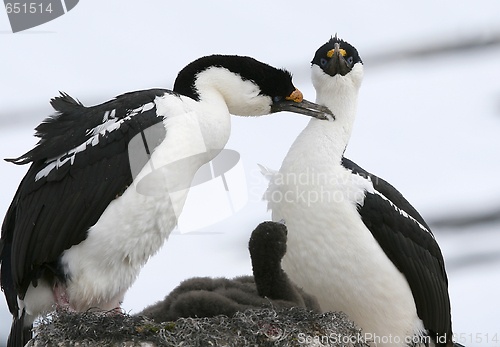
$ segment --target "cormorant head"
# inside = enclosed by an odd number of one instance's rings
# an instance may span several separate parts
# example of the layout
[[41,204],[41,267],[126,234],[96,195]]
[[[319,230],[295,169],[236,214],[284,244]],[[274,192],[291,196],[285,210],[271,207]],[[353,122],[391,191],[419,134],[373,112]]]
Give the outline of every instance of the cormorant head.
[[282,111],[286,111],[303,114],[321,119],[327,119],[331,112],[328,108],[313,103],[303,99],[303,94],[293,85],[291,73],[283,69],[278,69],[249,57],[222,55],[213,55],[200,58],[189,64],[180,71],[174,85],[174,91],[197,101],[203,101],[213,96],[213,92],[220,93],[224,99],[231,114],[243,116],[259,116]]
[[283,223],[272,222],[268,221],[260,224],[252,233],[249,243],[249,249],[253,263],[264,264],[262,263],[271,264],[280,264],[281,260],[286,253],[287,229]]
[[[335,115],[337,122],[341,121],[346,122],[342,127],[346,129],[346,133],[349,137],[352,130],[352,124],[356,111],[358,93],[363,79],[363,63],[356,49],[346,41],[339,39],[336,35],[317,50],[312,61],[311,72],[311,77],[313,85],[316,91],[316,102],[329,107],[329,108]],[[347,136],[343,141],[349,141]]]
[[311,63],[318,66],[323,72],[333,77],[337,75],[345,76],[351,72],[356,64],[362,65],[362,61],[355,47],[335,35],[326,43],[317,50]]

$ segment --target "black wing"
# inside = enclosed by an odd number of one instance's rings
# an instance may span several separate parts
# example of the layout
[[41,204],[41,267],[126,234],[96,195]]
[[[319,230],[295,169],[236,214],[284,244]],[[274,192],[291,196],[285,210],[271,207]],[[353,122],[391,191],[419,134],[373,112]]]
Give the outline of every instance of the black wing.
[[417,308],[418,315],[431,335],[445,336],[446,342],[451,341],[451,321],[450,304],[448,290],[448,282],[442,253],[430,229],[421,216],[395,188],[385,181],[369,173],[348,159],[343,157],[342,165],[356,174],[371,179],[374,187],[383,197],[378,194],[367,193],[363,204],[358,209],[364,223],[390,259],[406,278],[412,291]]
[[[171,91],[158,89],[153,89],[124,94],[106,103],[92,107],[85,107],[64,93],[50,102],[58,114],[47,119],[35,129],[41,139],[35,148],[18,158],[7,160],[17,164],[32,163],[17,191],[3,222],[0,249],[2,266],[1,281],[11,312],[17,317],[17,295],[23,298],[30,283],[36,285],[36,281],[49,270],[53,275],[61,275],[57,270],[58,260],[63,251],[85,239],[89,228],[95,224],[111,201],[121,194],[133,181],[127,148],[128,144],[133,137],[164,119],[156,113],[155,98]],[[165,138],[165,131],[163,126],[154,129],[162,129],[157,135],[156,146]]]

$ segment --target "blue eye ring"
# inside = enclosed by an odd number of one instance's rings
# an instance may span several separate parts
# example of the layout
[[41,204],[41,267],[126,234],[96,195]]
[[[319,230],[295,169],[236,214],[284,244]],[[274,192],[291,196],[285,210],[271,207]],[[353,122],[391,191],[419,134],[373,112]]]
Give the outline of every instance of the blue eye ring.
[[350,66],[353,62],[353,58],[351,55],[349,58],[348,56],[347,62]]
[[275,96],[273,99],[274,102],[277,102],[281,101],[283,97],[281,96]]
[[327,63],[327,59],[323,58],[321,58],[320,62],[322,66],[325,66]]

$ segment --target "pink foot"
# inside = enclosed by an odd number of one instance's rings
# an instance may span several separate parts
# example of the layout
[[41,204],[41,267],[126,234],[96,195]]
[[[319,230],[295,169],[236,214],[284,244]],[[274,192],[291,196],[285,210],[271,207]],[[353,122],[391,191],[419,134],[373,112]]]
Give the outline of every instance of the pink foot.
[[123,314],[123,312],[120,306],[120,304],[118,304],[118,306],[108,312],[112,315],[119,315]]
[[69,302],[66,291],[66,287],[55,284],[53,291],[56,304],[57,305],[62,308],[66,309],[70,311],[76,311],[76,310],[72,308]]
[[59,307],[73,312],[90,310],[105,311],[111,315],[115,315],[122,314],[121,303],[119,300],[112,300],[104,305],[99,307],[98,303],[95,307],[82,307],[78,310],[71,306],[66,290],[66,287],[63,285],[55,284],[53,291],[53,293],[56,305]]

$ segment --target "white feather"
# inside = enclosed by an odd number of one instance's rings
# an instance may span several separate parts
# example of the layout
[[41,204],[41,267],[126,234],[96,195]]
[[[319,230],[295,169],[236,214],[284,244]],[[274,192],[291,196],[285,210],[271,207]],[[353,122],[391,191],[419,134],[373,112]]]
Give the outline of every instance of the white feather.
[[333,77],[326,74],[315,64],[312,68],[312,80],[317,92],[316,102],[329,107],[336,116],[334,122],[312,119],[293,144],[284,160],[279,173],[265,171],[270,178],[269,188],[265,194],[274,221],[286,220],[288,230],[287,252],[283,260],[283,266],[290,278],[307,292],[316,295],[324,311],[343,311],[359,326],[373,337],[393,337],[387,344],[380,340],[378,346],[403,346],[406,338],[421,330],[423,326],[417,315],[411,290],[405,278],[389,259],[362,221],[357,210],[357,204],[362,205],[366,192],[375,193],[371,180],[356,175],[341,166],[341,158],[350,138],[355,117],[358,93],[363,76],[363,67],[359,62],[346,77],[338,75]]

